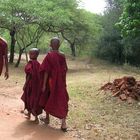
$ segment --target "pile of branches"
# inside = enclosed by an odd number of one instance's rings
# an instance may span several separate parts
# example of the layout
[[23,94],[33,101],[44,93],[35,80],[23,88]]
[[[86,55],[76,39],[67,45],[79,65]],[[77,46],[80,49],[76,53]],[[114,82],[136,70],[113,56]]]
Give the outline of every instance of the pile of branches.
[[122,100],[124,100],[122,101],[126,100],[130,103],[132,103],[133,100],[140,100],[140,81],[135,81],[137,80],[133,77],[129,77],[131,76],[127,77],[124,77],[119,79],[115,79],[112,83],[110,82],[107,83],[100,88],[100,90],[109,91],[111,91],[112,95],[112,96],[117,97],[118,97]]

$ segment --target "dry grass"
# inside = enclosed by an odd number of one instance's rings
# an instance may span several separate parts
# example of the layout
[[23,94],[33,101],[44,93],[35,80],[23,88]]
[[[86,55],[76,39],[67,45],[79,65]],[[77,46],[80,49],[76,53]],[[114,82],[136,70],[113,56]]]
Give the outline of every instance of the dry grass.
[[85,139],[98,140],[140,140],[140,106],[137,101],[134,104],[130,105],[125,102],[122,102],[116,98],[112,98],[110,94],[105,94],[101,93],[98,89],[106,82],[111,81],[115,78],[119,78],[126,75],[130,75],[136,77],[137,80],[140,80],[139,72],[140,73],[139,69],[126,66],[120,67],[122,66],[114,66],[98,60],[94,60],[93,64],[89,64],[85,61],[80,61],[75,60],[75,62],[69,61],[69,65],[70,69],[68,76],[68,89],[70,96],[70,105],[69,122],[72,126],[76,126],[76,128],[79,128],[81,132],[78,132],[80,138],[84,137]]

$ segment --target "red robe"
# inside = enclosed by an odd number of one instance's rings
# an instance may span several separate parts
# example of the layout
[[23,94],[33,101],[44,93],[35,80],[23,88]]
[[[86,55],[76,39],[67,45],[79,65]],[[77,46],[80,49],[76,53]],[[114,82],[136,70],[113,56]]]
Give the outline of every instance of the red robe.
[[25,67],[26,79],[27,81],[27,76],[30,76],[30,78],[27,82],[25,87],[24,92],[21,98],[23,101],[25,105],[25,109],[26,109],[30,112],[35,116],[36,115],[38,115],[42,113],[42,111],[41,107],[39,107],[40,90],[40,65],[38,61],[36,60],[30,60],[26,66]]
[[4,63],[4,55],[8,55],[6,53],[7,47],[7,43],[3,40],[0,38],[0,75],[1,75]]
[[49,52],[43,61],[42,65],[41,66],[41,81],[43,81],[43,76],[46,71],[48,73],[48,77],[47,88],[45,92],[43,93],[42,94],[40,100],[40,104],[44,109],[46,112],[52,115],[61,119],[66,117],[68,112],[68,102],[69,98],[66,87],[66,77],[67,67],[66,60],[64,55],[56,51],[53,51]]

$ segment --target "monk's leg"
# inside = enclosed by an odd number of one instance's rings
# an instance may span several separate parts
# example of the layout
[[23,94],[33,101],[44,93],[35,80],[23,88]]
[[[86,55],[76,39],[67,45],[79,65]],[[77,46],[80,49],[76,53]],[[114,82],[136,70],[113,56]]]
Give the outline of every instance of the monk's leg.
[[29,119],[31,118],[31,113],[28,109],[27,111],[24,111],[24,114],[28,120]]
[[67,131],[66,118],[63,118],[62,121],[61,125],[61,129],[63,132],[67,132]]
[[35,118],[34,122],[38,124],[39,122],[38,115],[36,115]]
[[49,115],[50,114],[46,113],[46,122],[44,123],[49,124],[50,122],[50,120]]
[[45,124],[49,124],[50,122],[49,114],[47,113],[46,112],[46,117],[40,117],[40,120],[44,122]]
[[35,119],[36,122],[38,120],[38,116],[36,114]]
[[31,113],[29,111],[27,114],[25,113],[26,118],[29,119],[31,118]]
[[24,114],[24,113],[26,109],[25,106],[23,110],[20,110],[20,113]]

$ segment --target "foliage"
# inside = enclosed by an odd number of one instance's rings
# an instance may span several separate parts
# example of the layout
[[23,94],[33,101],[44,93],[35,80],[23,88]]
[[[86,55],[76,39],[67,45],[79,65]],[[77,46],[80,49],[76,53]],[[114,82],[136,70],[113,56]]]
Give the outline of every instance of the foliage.
[[[43,1],[35,0],[26,1],[22,0],[12,0],[14,1],[9,0],[3,1],[5,0],[1,0],[0,10],[2,11],[0,14],[0,21],[1,23],[0,28],[4,28],[8,30],[11,36],[11,30],[13,33],[13,28],[16,35],[17,45],[15,45],[25,50],[25,46],[28,47],[34,43],[35,43],[35,41],[34,36],[30,43],[26,40],[31,38],[27,35],[33,36],[35,35],[31,33],[39,28],[40,31],[51,32],[58,30],[59,33],[66,25],[71,27],[72,23],[70,17],[71,19],[72,14],[74,14],[73,10],[76,10],[77,5],[77,1],[73,0],[66,1],[66,0],[57,1],[47,0],[41,0]],[[14,48],[13,48],[15,44],[10,46],[13,54],[15,52]],[[21,41],[18,40],[20,40],[20,36],[24,36]],[[24,33],[27,28],[29,29],[28,32]],[[15,40],[13,35],[12,39]],[[22,45],[22,47],[20,43],[23,42]],[[35,32],[38,33],[40,32]],[[41,35],[36,35],[39,36]],[[25,44],[26,41],[26,46]]]
[[[139,54],[140,50],[139,44],[140,46],[140,40],[139,33],[140,29],[139,22],[140,22],[139,13],[140,8],[138,8],[139,6],[138,1],[132,1],[128,0],[124,1],[120,0],[107,0],[108,5],[104,15],[103,14],[102,21],[103,31],[100,38],[97,49],[96,50],[96,55],[101,58],[116,63],[122,64],[127,63],[133,65],[139,66],[140,64],[140,58]],[[122,30],[117,29],[118,25],[121,29]],[[136,4],[133,5],[132,2]]]
[[122,1],[112,0],[108,0],[108,6],[103,16],[102,17],[102,24],[103,30],[101,34],[100,38],[98,42],[98,46],[96,50],[96,55],[101,58],[104,59],[108,60],[114,63],[119,63],[119,64],[124,62],[124,56],[123,52],[124,50],[123,48],[121,35],[120,33],[115,26],[116,22],[118,22],[120,16],[122,11]]
[[20,0],[12,0],[14,1],[9,0],[3,1],[5,0],[0,0],[1,3],[0,8],[1,12],[0,17],[1,24],[0,27],[6,29],[10,31],[11,29],[15,28],[16,34],[16,39],[19,44],[19,38],[17,35],[21,34],[25,36],[24,31],[29,25],[31,29],[33,25],[35,29],[39,25],[40,29],[49,34],[51,32],[63,37],[66,41],[67,40],[70,45],[70,47],[75,45],[80,46],[85,44],[91,41],[96,35],[98,31],[95,31],[99,29],[93,27],[98,27],[98,24],[95,24],[94,20],[95,20],[97,16],[93,15],[93,18],[91,13],[85,12],[85,10],[78,9],[78,1],[74,0],[61,0],[57,1],[53,0],[32,0],[28,1]]
[[123,12],[120,18],[120,22],[116,24],[121,28],[121,30],[122,36],[127,37],[125,36],[129,37],[127,36],[138,37],[140,34],[140,1],[138,0],[125,0],[123,11]]

